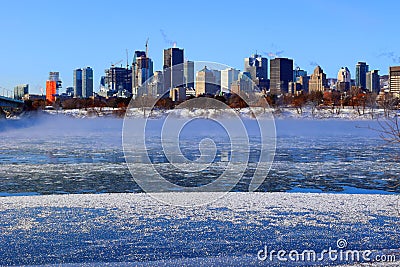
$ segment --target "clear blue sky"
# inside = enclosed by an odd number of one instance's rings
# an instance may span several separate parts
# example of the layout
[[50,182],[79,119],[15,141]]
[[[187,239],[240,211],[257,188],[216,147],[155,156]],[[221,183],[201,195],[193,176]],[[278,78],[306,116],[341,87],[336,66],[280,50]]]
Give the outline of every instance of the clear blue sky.
[[[39,87],[44,87],[49,71],[59,71],[63,82],[63,91],[68,86],[72,86],[73,69],[80,67],[91,66],[95,74],[95,88],[97,92],[100,77],[111,63],[127,58],[124,50],[128,49],[130,61],[134,50],[143,50],[146,39],[149,38],[149,53],[155,63],[155,69],[160,69],[162,65],[162,49],[170,47],[170,41],[176,41],[178,46],[185,49],[185,57],[191,60],[212,61],[243,69],[243,58],[257,51],[263,53],[284,51],[279,56],[294,58],[296,64],[310,73],[314,68],[314,62],[319,63],[329,77],[335,77],[340,66],[347,66],[354,78],[356,61],[365,61],[370,65],[370,69],[380,69],[382,74],[387,74],[389,65],[400,65],[400,32],[398,24],[400,5],[399,1],[376,1],[346,0],[324,1],[311,0],[293,1],[286,0],[274,1],[259,0],[237,2],[212,0],[190,1],[147,1],[121,0],[117,1],[47,0],[15,0],[2,2],[0,12],[1,38],[0,49],[0,86],[11,90],[16,84],[29,83],[31,93],[39,93]],[[161,31],[165,32],[166,38],[162,35]]]

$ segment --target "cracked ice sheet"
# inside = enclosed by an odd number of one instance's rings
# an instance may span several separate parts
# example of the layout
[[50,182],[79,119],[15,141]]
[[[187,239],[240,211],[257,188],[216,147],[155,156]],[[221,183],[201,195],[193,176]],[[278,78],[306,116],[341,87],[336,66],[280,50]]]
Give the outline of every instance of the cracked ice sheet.
[[[267,265],[257,260],[257,252],[266,245],[272,249],[298,250],[311,249],[318,251],[331,247],[336,248],[336,241],[341,238],[347,239],[349,249],[398,252],[400,245],[398,234],[400,227],[399,222],[398,197],[394,195],[371,195],[292,193],[229,193],[222,198],[206,206],[191,208],[178,207],[165,205],[144,194],[96,194],[7,197],[0,198],[0,244],[7,244],[0,247],[0,265],[18,265],[75,263],[134,262],[145,266],[152,265],[194,265],[201,262],[205,265],[241,265]],[[165,193],[163,197],[178,198],[187,198],[197,194],[208,198],[210,193]]]

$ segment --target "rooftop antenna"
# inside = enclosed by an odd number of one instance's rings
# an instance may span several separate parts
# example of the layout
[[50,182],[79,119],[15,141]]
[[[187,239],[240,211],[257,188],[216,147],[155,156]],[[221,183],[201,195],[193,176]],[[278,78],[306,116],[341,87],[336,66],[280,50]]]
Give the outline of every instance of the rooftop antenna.
[[148,55],[148,44],[149,38],[147,38],[145,46],[146,50],[146,57],[150,57]]
[[128,49],[126,49],[126,68],[128,69],[129,68],[129,64],[128,53]]

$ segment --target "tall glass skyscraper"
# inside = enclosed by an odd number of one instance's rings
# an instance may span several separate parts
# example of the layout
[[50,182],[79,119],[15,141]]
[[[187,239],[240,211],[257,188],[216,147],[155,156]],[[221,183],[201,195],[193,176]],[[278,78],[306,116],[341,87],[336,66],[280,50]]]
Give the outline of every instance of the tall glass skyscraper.
[[82,96],[82,69],[78,68],[80,69],[75,69],[73,75],[73,81],[74,93],[74,97],[79,98],[83,97]]
[[366,89],[366,75],[368,71],[369,67],[366,63],[367,62],[358,62],[356,65],[356,86],[361,88]]
[[82,97],[87,98],[92,97],[93,95],[93,70],[91,67],[87,67],[82,70]]

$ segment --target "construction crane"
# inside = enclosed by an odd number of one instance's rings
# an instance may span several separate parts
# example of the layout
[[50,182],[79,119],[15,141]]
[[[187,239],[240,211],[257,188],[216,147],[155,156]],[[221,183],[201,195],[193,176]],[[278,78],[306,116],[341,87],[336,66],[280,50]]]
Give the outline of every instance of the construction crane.
[[118,62],[114,63],[111,62],[111,66],[113,67],[118,64],[122,62],[124,60],[119,60]]
[[146,53],[146,57],[149,57],[148,52],[148,44],[149,38],[147,38],[145,45]]

